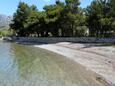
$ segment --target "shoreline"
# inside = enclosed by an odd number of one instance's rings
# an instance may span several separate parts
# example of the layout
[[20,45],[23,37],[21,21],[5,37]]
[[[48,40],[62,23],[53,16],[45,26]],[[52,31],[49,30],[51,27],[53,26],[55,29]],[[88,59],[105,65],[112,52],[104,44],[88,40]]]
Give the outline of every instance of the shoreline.
[[[65,47],[58,45],[57,47],[57,44],[44,44],[42,45],[34,45],[34,47],[37,47],[48,50],[61,55],[66,57],[78,63],[87,68],[87,70],[90,70],[98,74],[104,78],[107,83],[108,83],[112,86],[115,86],[115,73],[114,73],[115,71],[109,67],[110,66],[103,63],[102,64],[99,62],[94,60],[97,60],[93,58],[87,58],[89,57],[87,56],[92,57],[94,54],[89,53],[80,51],[78,50],[76,50]],[[111,70],[105,73],[103,73],[104,72],[108,69],[109,70]],[[96,55],[95,53],[96,56],[94,56],[95,58],[99,56],[100,55]],[[103,58],[102,56],[99,57]],[[100,71],[101,71],[103,72],[101,73]],[[107,73],[109,74],[106,74]]]
[[[111,66],[111,64],[108,64],[112,62],[110,61],[103,61],[108,59],[104,58],[104,55],[101,55],[99,52],[93,53],[86,50],[87,51],[82,51],[78,49],[74,49],[76,46],[76,45],[71,46],[70,46],[72,43],[73,42],[64,42],[52,43],[36,42],[37,43],[26,41],[16,41],[18,42],[14,42],[18,44],[31,45],[35,47],[36,47],[50,51],[66,57],[70,59],[71,60],[76,61],[74,62],[78,63],[83,66],[88,70],[92,71],[98,75],[101,76],[102,80],[108,83],[109,84],[111,84],[106,86],[115,86],[115,64],[113,69]],[[88,46],[89,48],[90,43],[74,43],[75,44],[89,44]],[[115,52],[114,55],[111,57],[113,57],[115,56]],[[96,59],[96,58],[100,58],[101,59]],[[114,58],[114,62],[115,62],[115,58]],[[78,47],[80,45],[77,45]],[[97,46],[98,45],[94,46],[97,47]],[[93,43],[96,44],[98,43]],[[91,50],[90,47],[89,49]],[[107,51],[109,50],[104,50]],[[86,47],[87,49],[87,46]]]
[[[24,52],[24,54],[25,52],[26,54],[28,58],[28,54],[27,53],[29,50],[30,59],[31,59],[32,58],[30,57],[34,57],[34,52],[36,51],[35,56],[36,54],[39,58],[39,55],[37,54],[41,54],[39,52],[39,50],[44,54],[40,55],[40,58],[44,57],[42,58],[44,59],[43,61],[43,65],[45,65],[45,67],[44,69],[46,69],[47,72],[49,69],[49,72],[52,76],[52,70],[53,72],[53,74],[57,74],[56,75],[56,76],[55,75],[52,77],[54,77],[58,78],[57,77],[60,76],[60,78],[63,82],[63,80],[68,82],[69,82],[68,85],[70,86],[72,85],[77,82],[79,82],[81,83],[77,86],[82,86],[80,85],[86,86],[84,85],[91,86],[113,86],[108,83],[107,82],[105,79],[98,74],[88,69],[83,65],[80,64],[69,58],[66,58],[65,56],[55,53],[51,52],[48,50],[38,48],[38,49],[33,47],[33,45],[26,45],[24,42],[24,45],[22,45],[14,43],[14,45],[19,46],[19,50],[22,46],[23,50],[21,51],[20,51],[20,54]],[[30,60],[29,60],[30,62],[29,63],[30,63],[34,66],[33,67],[35,66],[33,63],[34,62],[38,63],[39,65],[39,61],[42,61],[37,59],[35,61],[34,59],[32,63],[31,62],[32,61]],[[42,65],[40,66],[39,67],[36,63],[36,66],[37,68],[42,67]],[[50,66],[48,65],[51,64],[51,67],[47,67],[46,66]],[[18,49],[18,47],[15,47],[12,49],[16,48]],[[66,80],[67,76],[69,78]],[[41,45],[43,44],[39,45],[39,46],[43,46]],[[56,67],[56,71],[54,71],[55,69]],[[33,53],[33,54],[31,53],[32,51]],[[26,47],[27,47],[29,48],[25,48]],[[23,61],[23,56],[22,59]],[[25,50],[23,49],[27,49]],[[34,49],[35,51],[33,51]],[[19,52],[19,51],[16,51],[18,52]],[[26,59],[28,59],[27,57]],[[28,65],[27,63],[26,65]],[[54,80],[56,80],[55,78]],[[74,82],[73,84],[73,80]],[[53,44],[52,45],[53,47]],[[26,52],[25,51],[28,51]]]

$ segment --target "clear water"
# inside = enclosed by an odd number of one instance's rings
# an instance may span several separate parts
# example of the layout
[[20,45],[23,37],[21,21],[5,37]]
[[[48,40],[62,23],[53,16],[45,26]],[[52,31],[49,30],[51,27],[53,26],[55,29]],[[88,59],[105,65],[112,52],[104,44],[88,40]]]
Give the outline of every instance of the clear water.
[[92,73],[88,71],[84,68],[72,61],[62,56],[52,53],[48,51],[37,48],[35,48],[31,46],[22,45],[10,43],[6,43],[0,42],[0,86],[105,86],[96,81],[94,76],[92,76]]

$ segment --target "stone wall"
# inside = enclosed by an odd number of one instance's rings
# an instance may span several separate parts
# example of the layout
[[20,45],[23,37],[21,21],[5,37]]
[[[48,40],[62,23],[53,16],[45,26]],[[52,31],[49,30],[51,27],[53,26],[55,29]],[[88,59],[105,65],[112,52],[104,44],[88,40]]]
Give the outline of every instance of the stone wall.
[[86,43],[104,43],[102,42],[107,43],[115,43],[115,38],[101,38],[87,37],[38,37],[40,38],[32,37],[18,37],[16,41],[19,42],[28,42],[41,43],[52,43],[65,42],[73,42]]

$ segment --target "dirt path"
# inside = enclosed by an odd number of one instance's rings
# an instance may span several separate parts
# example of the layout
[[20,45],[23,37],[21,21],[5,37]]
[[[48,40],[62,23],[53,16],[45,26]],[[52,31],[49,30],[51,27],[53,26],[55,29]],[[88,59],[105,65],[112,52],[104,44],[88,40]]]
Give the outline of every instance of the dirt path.
[[[79,63],[87,68],[87,70],[91,70],[100,75],[110,84],[112,85],[110,86],[115,86],[115,48],[109,47],[104,47],[103,45],[103,47],[91,45],[89,44],[79,44],[63,43],[59,43],[57,44],[40,45],[35,45],[35,47],[38,47],[49,50],[56,53],[60,54],[69,58],[77,62],[78,63]],[[97,78],[100,79],[100,77]]]

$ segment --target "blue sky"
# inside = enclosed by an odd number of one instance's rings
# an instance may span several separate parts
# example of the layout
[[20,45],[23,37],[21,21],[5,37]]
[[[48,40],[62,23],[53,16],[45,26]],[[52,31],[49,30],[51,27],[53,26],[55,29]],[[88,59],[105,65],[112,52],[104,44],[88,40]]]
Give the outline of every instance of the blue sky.
[[[20,0],[5,0],[0,0],[0,14],[10,15],[14,15],[13,14],[17,8],[18,4]],[[47,4],[51,4],[55,3],[55,0],[21,0],[22,1],[23,1],[29,4],[30,5],[34,4],[35,5],[37,6],[39,10],[42,10],[43,6]],[[81,7],[85,7],[90,4],[92,0],[80,0],[81,4]],[[63,1],[65,0],[60,0]]]

